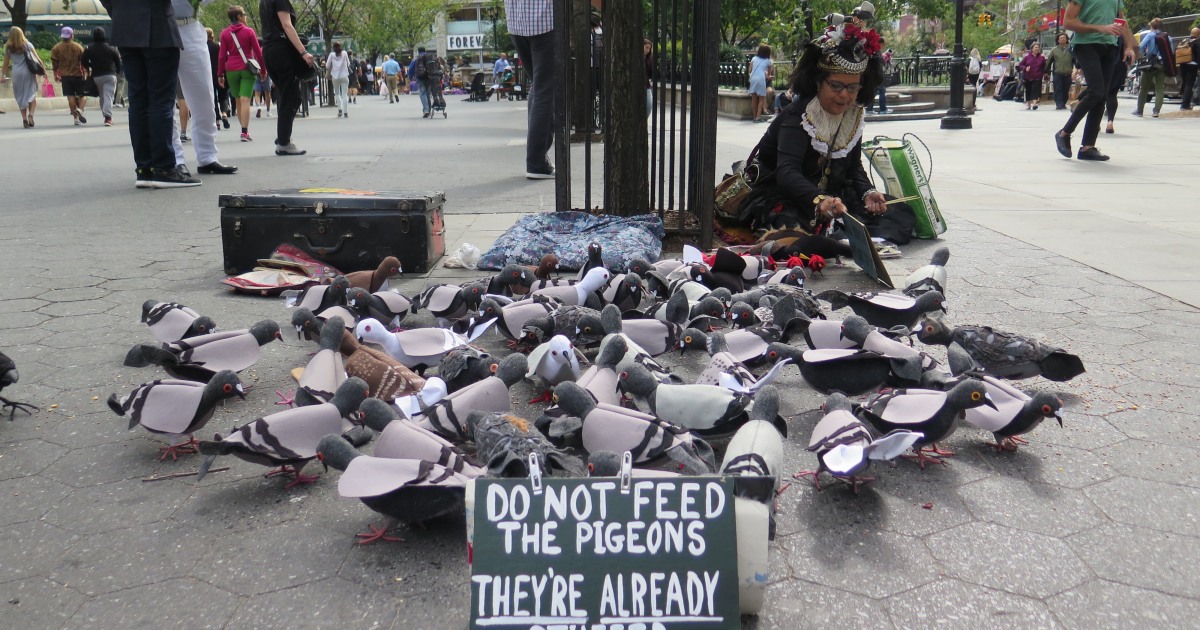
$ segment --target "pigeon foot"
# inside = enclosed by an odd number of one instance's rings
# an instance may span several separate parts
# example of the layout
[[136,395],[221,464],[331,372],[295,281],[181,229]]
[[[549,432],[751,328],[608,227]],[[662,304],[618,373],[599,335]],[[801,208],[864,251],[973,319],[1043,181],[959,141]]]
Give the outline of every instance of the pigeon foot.
[[553,398],[552,392],[548,389],[539,396],[532,399],[528,401],[528,404],[535,404],[547,402],[551,402]]
[[285,486],[285,489],[290,489],[299,485],[310,484],[318,480],[320,476],[314,475],[303,475],[300,470],[290,465],[284,465],[279,468],[270,471],[264,475],[267,478],[284,475],[290,475],[295,476],[293,480]]
[[948,463],[941,457],[936,455],[934,450],[927,451],[924,449],[915,449],[913,455],[902,455],[901,457],[915,461],[923,471],[926,465],[935,463],[941,465],[945,465]]
[[289,394],[285,394],[278,390],[276,390],[275,393],[281,400],[275,402],[276,405],[294,406],[294,402],[295,390],[292,390]]
[[819,480],[820,474],[820,470],[806,470],[795,473],[793,476],[794,479],[809,479],[819,492],[822,488]]
[[1011,436],[998,441],[992,444],[993,448],[999,453],[1006,451],[1015,452],[1018,450],[1020,445],[1028,445],[1029,441],[1017,436]]
[[875,477],[869,476],[856,476],[844,481],[852,486],[852,492],[856,495],[858,495],[861,487],[867,483],[875,481]]
[[188,436],[187,440],[176,444],[163,447],[160,447],[160,456],[158,461],[164,461],[169,456],[173,461],[177,461],[178,455],[185,454],[195,454],[198,452],[197,448],[198,442],[194,436]]
[[360,539],[356,541],[356,544],[365,545],[381,541],[392,542],[404,542],[403,538],[386,535],[389,529],[386,525],[382,527],[378,527],[373,524],[369,524],[369,531],[356,534],[356,537]]
[[956,456],[956,453],[952,451],[941,449],[935,442],[929,445],[927,450],[931,453],[937,456],[942,457],[952,457]]
[[40,410],[40,407],[31,404],[12,401],[2,397],[0,397],[0,409],[8,408],[12,408],[10,415],[10,421],[14,420],[16,411],[21,410],[32,416],[34,410]]

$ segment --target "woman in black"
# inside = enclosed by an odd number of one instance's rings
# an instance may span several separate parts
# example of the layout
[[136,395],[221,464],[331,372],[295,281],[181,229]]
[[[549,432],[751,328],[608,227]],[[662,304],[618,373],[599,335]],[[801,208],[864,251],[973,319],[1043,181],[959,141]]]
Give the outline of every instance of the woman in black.
[[280,156],[303,155],[307,152],[299,148],[291,141],[294,120],[301,103],[301,89],[300,78],[311,74],[315,61],[312,55],[308,53],[295,28],[295,13],[290,0],[260,0],[259,6],[263,41],[263,51],[268,73],[279,92],[277,107],[277,137],[275,141],[275,154]]
[[875,32],[847,24],[832,30],[808,44],[791,78],[795,100],[775,118],[758,145],[761,177],[754,187],[742,214],[757,229],[797,228],[811,234],[827,234],[833,221],[848,213],[860,218],[876,236],[902,243],[909,241],[915,217],[887,205],[885,196],[873,188],[862,166],[861,155],[864,109],[882,79],[879,40]]
[[89,76],[94,79],[99,93],[101,109],[105,126],[112,126],[112,106],[117,83],[117,76],[120,71],[120,55],[116,49],[107,43],[107,33],[103,28],[97,27],[92,32],[93,43],[85,50],[81,58],[81,65],[88,69]]

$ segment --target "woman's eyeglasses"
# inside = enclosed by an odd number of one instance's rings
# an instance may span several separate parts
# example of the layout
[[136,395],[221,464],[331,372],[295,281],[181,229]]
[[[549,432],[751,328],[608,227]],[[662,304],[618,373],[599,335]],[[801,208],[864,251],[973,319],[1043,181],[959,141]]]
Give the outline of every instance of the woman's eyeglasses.
[[861,83],[852,83],[848,84],[826,78],[825,82],[831,90],[838,93],[847,92],[854,94],[857,94],[863,87]]

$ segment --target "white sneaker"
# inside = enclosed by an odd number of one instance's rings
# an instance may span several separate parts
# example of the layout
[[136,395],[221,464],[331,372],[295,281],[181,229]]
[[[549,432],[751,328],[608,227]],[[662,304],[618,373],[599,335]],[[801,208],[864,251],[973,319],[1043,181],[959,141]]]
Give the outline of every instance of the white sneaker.
[[300,149],[293,143],[290,143],[286,145],[276,145],[275,150],[275,154],[278,156],[289,156],[302,155],[306,154],[306,150]]

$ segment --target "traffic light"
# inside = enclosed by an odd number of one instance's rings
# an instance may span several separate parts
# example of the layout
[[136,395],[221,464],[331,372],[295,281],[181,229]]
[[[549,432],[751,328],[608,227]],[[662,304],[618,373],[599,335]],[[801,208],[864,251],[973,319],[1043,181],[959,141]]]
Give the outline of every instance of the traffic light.
[[991,12],[984,12],[979,15],[977,20],[977,24],[982,27],[989,27],[993,24],[994,16]]

